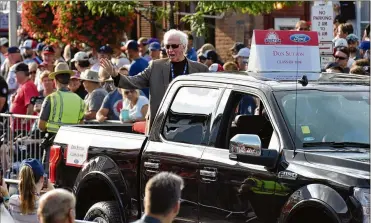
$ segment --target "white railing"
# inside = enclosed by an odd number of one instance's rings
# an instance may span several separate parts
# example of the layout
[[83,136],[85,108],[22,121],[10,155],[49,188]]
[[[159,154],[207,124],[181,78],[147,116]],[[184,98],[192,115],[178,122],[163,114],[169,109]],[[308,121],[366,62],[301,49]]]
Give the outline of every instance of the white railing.
[[[37,125],[39,118],[38,116],[0,113],[0,167],[3,171],[4,178],[11,179],[17,179],[19,171],[19,165],[24,159],[31,158],[35,158],[42,161],[43,154],[44,152],[40,145],[40,144],[44,137],[44,133],[39,130]],[[120,124],[120,121],[108,120],[102,123],[101,123],[96,120],[90,120],[83,122],[86,124]]]

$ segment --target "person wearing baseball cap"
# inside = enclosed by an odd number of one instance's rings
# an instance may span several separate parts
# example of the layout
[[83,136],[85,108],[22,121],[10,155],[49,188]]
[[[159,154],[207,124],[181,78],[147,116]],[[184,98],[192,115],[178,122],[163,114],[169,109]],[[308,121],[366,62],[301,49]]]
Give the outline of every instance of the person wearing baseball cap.
[[250,49],[246,47],[245,48],[241,48],[236,55],[233,56],[235,59],[236,64],[238,65],[239,71],[245,71],[247,70],[247,66],[250,54]]
[[140,55],[142,57],[146,60],[149,61],[151,60],[151,57],[149,56],[148,49],[148,41],[149,41],[146,37],[143,37],[139,38],[137,42]]
[[152,60],[155,60],[160,59],[161,50],[161,46],[160,43],[156,42],[151,42],[153,43],[149,44],[148,50],[149,48],[149,54]]
[[88,53],[81,51],[74,55],[74,57],[71,61],[71,63],[74,63],[76,69],[81,73],[90,68],[91,66],[89,59]]
[[244,43],[240,42],[236,42],[230,49],[230,50],[232,54],[232,56],[237,54],[239,51],[241,49],[246,47]]
[[[4,78],[7,82],[9,89],[9,93],[12,94],[17,90],[18,86],[18,84],[16,80],[16,75],[13,68],[12,70],[12,68],[14,65],[22,61],[22,59],[19,48],[14,46],[8,48],[8,57],[2,69],[2,74]],[[11,102],[10,100],[9,103]]]
[[[33,105],[31,103],[31,99],[38,96],[39,94],[36,87],[34,83],[30,78],[29,68],[27,64],[20,62],[11,67],[11,70],[14,72],[16,81],[19,86],[11,104],[10,112],[14,114],[27,115],[34,115]],[[13,130],[30,130],[31,123],[27,122],[28,123],[24,123],[19,119],[14,122]]]
[[108,45],[104,45],[97,49],[98,60],[95,64],[93,61],[93,64],[90,69],[95,71],[98,72],[100,67],[100,65],[99,61],[104,58],[111,60],[112,58],[113,53],[113,49]]
[[209,50],[207,51],[202,55],[206,58],[206,59],[204,64],[208,67],[209,67],[213,64],[216,63],[221,65],[222,67],[223,63],[219,60],[219,55],[213,50]]
[[36,56],[36,50],[35,52],[37,45],[37,41],[29,39],[25,41],[21,47],[22,52],[22,56],[23,56],[24,60],[23,62],[27,64],[35,62],[39,62],[38,64],[42,62],[40,61],[35,60]]
[[[132,65],[131,63],[129,71],[129,76],[134,76],[145,70],[148,66],[149,64],[147,60],[140,56],[139,46],[137,41],[133,40],[129,40],[125,45],[126,53],[131,61],[132,61]],[[147,88],[143,89],[142,90],[144,94],[145,94],[148,99],[149,95],[149,89]]]
[[[15,194],[10,197],[9,202],[9,209],[12,216],[15,222],[38,222],[37,212],[38,206],[38,200],[42,189],[44,185],[44,177],[45,172],[42,163],[37,159],[31,158],[23,160],[20,166],[19,177],[19,194]],[[53,185],[49,182],[45,182],[47,185],[47,191],[54,189]]]
[[346,38],[350,54],[350,58],[354,60],[362,59],[358,48],[359,42],[359,37],[354,34],[349,34]]
[[[62,124],[77,124],[82,123],[84,115],[84,111],[85,105],[83,100],[76,94],[68,90],[68,85],[72,75],[75,73],[71,70],[66,62],[60,62],[55,66],[54,72],[50,73],[48,77],[53,80],[57,90],[51,94],[46,97],[43,103],[38,124],[39,129],[44,132],[47,132],[51,135],[55,135]],[[49,149],[46,149],[46,151],[44,163],[46,172],[48,172],[49,160]]]
[[55,51],[53,47],[54,46],[49,45],[45,45],[42,50],[41,54],[44,65],[45,63],[45,68],[51,72],[55,71],[54,70],[54,64],[56,60],[55,55]]
[[100,60],[101,58],[105,58],[110,60],[112,58],[113,50],[109,45],[104,45],[99,48],[97,52],[98,52],[98,59]]
[[80,75],[80,79],[83,83],[83,85],[85,89],[88,93],[84,100],[86,105],[85,114],[85,120],[91,120],[96,119],[96,115],[102,104],[105,97],[108,93],[105,89],[101,87],[101,83],[98,72],[91,70],[86,70]]

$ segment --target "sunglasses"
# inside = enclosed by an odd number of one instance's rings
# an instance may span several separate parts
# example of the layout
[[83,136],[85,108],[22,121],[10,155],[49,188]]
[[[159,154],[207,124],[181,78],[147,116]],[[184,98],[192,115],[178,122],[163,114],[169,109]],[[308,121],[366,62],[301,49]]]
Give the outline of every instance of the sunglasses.
[[170,45],[165,45],[166,49],[170,49],[170,46],[172,49],[176,49],[181,45],[179,44],[168,44]]
[[302,31],[308,31],[308,28],[300,28],[297,30]]
[[29,74],[36,74],[36,71],[30,71]]
[[348,58],[338,56],[334,56],[335,59],[344,60]]
[[123,92],[125,93],[123,94],[128,95],[130,93],[132,93],[136,91],[134,90],[128,90]]

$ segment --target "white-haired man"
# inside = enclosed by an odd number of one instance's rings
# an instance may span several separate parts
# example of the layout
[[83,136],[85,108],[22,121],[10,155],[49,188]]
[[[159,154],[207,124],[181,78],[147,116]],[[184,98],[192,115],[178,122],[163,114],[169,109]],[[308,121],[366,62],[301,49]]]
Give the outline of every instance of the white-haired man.
[[141,89],[149,87],[150,89],[150,112],[147,116],[149,119],[149,123],[147,120],[147,126],[146,131],[148,132],[164,95],[170,82],[178,76],[201,72],[208,72],[208,68],[203,64],[196,62],[187,59],[185,55],[187,51],[188,37],[184,32],[173,29],[168,31],[164,35],[164,43],[168,57],[168,58],[151,61],[148,67],[142,72],[135,76],[124,76],[119,74],[109,60],[105,59],[100,60],[101,65],[112,77],[116,86],[120,88],[129,89]]
[[64,189],[56,189],[48,192],[41,196],[37,213],[38,217],[40,223],[75,223],[75,209],[76,201],[74,195],[70,192]]

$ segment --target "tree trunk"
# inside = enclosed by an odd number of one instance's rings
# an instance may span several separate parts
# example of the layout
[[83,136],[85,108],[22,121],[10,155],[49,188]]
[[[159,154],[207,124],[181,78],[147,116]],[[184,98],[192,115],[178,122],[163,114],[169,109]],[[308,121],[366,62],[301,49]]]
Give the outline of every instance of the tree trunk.
[[174,1],[170,0],[169,4],[170,3],[169,19],[169,23],[170,29],[175,29],[175,24],[174,19],[175,21],[174,14]]

